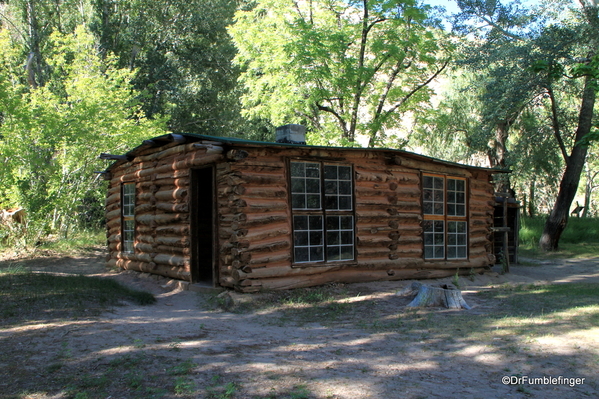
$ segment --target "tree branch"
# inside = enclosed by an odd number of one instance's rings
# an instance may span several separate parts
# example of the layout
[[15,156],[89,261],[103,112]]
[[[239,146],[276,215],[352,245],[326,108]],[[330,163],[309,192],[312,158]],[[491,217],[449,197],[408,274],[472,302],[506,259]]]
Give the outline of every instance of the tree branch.
[[330,107],[324,106],[318,103],[316,103],[318,110],[330,113],[331,114],[336,118],[343,132],[343,135],[345,138],[349,138],[349,134],[346,124],[345,126],[345,121],[342,116],[338,113],[332,108]]
[[550,99],[551,107],[551,119],[553,131],[555,137],[566,165],[569,163],[569,156],[566,148],[561,136],[561,128],[559,123],[557,107],[556,101],[553,90],[549,84],[547,90]]
[[420,90],[427,86],[433,80],[446,68],[449,63],[450,59],[447,59],[439,69],[428,79],[414,88],[402,99],[392,107],[392,108],[385,112],[386,114],[391,113],[401,106],[408,100],[416,93]]

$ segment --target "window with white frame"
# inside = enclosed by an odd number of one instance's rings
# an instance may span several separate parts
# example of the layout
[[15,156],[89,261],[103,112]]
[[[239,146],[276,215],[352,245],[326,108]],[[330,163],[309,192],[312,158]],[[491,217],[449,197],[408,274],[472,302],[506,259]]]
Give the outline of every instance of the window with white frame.
[[130,253],[134,253],[135,227],[135,183],[124,183],[122,187],[122,244],[123,252]]
[[423,212],[424,258],[433,260],[452,259],[466,259],[468,255],[468,239],[466,209],[467,205],[466,198],[466,179],[435,175],[426,175],[422,177],[423,200],[422,198]]
[[353,177],[352,166],[317,162],[290,161],[290,191],[293,216],[294,262],[299,263],[345,261],[354,259]]

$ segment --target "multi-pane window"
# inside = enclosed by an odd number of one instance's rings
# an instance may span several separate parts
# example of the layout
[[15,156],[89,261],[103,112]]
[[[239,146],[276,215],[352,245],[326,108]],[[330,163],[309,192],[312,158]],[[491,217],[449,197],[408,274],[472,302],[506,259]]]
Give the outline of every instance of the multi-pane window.
[[466,180],[435,175],[424,175],[422,180],[423,194],[423,209],[424,259],[467,259],[467,243],[466,194]]
[[123,252],[132,253],[134,252],[135,226],[135,183],[125,183],[122,187],[122,240]]
[[334,164],[325,164],[318,162],[307,162],[291,161],[290,166],[291,200],[293,212],[294,262],[300,263],[354,260],[354,255],[353,179],[351,166]]

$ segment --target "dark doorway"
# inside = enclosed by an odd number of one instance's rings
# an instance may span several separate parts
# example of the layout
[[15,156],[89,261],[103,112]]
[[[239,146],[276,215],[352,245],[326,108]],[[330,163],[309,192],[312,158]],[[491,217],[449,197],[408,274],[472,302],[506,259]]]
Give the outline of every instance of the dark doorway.
[[216,286],[216,271],[214,253],[214,234],[215,228],[214,209],[215,203],[214,170],[213,166],[200,169],[193,169],[191,172],[191,189],[192,189],[190,201],[191,223],[191,245],[192,249],[191,258],[191,272],[192,282],[197,283],[204,283],[211,286]]

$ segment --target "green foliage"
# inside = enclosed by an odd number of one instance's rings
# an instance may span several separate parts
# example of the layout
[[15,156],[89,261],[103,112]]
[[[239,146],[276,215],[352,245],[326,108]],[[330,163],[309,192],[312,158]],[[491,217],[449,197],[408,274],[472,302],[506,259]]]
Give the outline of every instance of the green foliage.
[[450,46],[442,33],[427,16],[428,8],[419,6],[413,1],[379,0],[359,5],[331,0],[297,3],[287,0],[260,0],[236,13],[236,22],[229,30],[238,51],[235,61],[244,69],[239,79],[245,88],[242,100],[246,117],[268,118],[273,124],[302,123],[318,130],[320,139],[316,144],[356,145],[359,134],[368,139],[371,146],[384,144],[385,133],[402,126],[404,114],[427,106],[432,92],[426,81],[444,69]]
[[[46,62],[51,71],[47,85],[36,88],[28,88],[17,82],[19,77],[8,74],[6,81],[13,83],[0,86],[1,102],[11,107],[0,128],[0,167],[3,177],[3,184],[0,188],[0,205],[5,206],[22,206],[28,211],[30,239],[35,242],[43,235],[52,232],[59,232],[65,237],[71,229],[93,219],[98,220],[97,214],[102,212],[103,184],[93,173],[105,168],[105,163],[96,158],[102,152],[120,153],[149,136],[158,135],[164,131],[164,119],[149,120],[144,117],[131,89],[133,71],[117,68],[115,59],[105,55],[103,60],[98,53],[93,36],[82,27],[78,27],[73,34],[52,33],[47,42]],[[16,54],[18,46],[3,30],[0,46],[2,52]]]
[[227,135],[236,131],[240,124],[238,93],[236,91],[237,69],[231,65],[235,50],[225,29],[231,22],[238,2],[231,0],[196,0],[159,2],[151,0],[118,1],[110,0],[101,0],[93,3],[97,14],[101,16],[92,26],[92,30],[99,36],[102,48],[115,53],[118,57],[120,66],[137,68],[133,82],[136,89],[145,91],[147,95],[140,98],[142,108],[148,118],[163,114],[170,115],[169,130],[211,134]]

